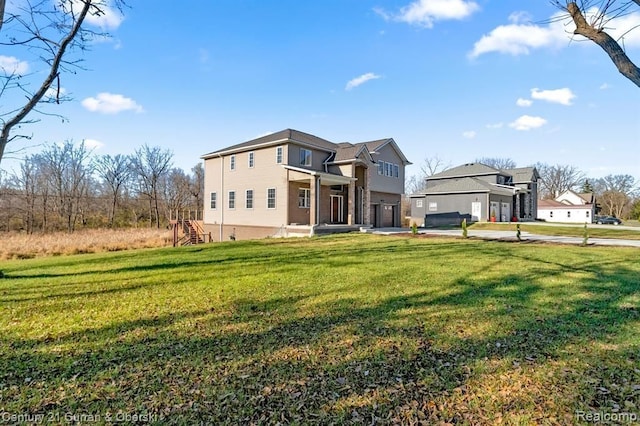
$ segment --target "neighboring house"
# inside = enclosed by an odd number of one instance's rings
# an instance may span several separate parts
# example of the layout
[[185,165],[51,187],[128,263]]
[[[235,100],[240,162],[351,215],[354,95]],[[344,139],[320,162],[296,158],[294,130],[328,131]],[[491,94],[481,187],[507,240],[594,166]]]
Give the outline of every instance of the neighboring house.
[[540,200],[538,203],[538,218],[550,222],[587,223],[591,223],[597,211],[597,204],[593,193],[578,193],[568,190],[554,199],[548,200]]
[[335,143],[297,130],[288,129],[215,151],[203,156],[205,172],[205,189],[204,228],[216,240],[256,238],[302,234],[310,235],[330,229],[357,229],[361,226],[400,226],[400,201],[404,191],[405,167],[410,163],[392,138],[360,143]]
[[537,208],[537,183],[539,176],[535,167],[530,167],[501,170],[479,163],[468,163],[436,174],[427,178],[425,191],[411,195],[411,222],[424,226],[433,226],[451,224],[459,224],[464,218],[471,222],[491,220],[492,215],[497,222],[514,221],[526,221],[535,220]]

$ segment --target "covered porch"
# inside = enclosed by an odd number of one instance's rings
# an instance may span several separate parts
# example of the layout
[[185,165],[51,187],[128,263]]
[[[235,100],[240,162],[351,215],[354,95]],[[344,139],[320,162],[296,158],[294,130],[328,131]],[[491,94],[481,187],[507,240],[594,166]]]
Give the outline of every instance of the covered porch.
[[[292,226],[311,226],[316,228],[320,225],[325,226],[353,226],[356,230],[368,220],[365,207],[367,197],[364,182],[364,172],[360,172],[362,178],[345,176],[286,166],[287,171],[288,191],[289,195],[287,217],[287,225]],[[356,167],[356,177],[359,172]]]

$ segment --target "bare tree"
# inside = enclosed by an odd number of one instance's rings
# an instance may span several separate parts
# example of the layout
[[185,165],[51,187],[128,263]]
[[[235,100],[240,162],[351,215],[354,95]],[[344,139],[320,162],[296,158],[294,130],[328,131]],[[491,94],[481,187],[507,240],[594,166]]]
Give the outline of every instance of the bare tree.
[[108,189],[111,203],[108,215],[108,226],[113,227],[119,201],[126,184],[131,178],[130,162],[128,157],[120,154],[114,156],[108,155],[99,156],[95,160],[95,169],[98,175],[102,180],[104,186]]
[[413,175],[407,178],[405,185],[407,194],[416,193],[422,191],[426,188],[426,179],[451,167],[451,163],[445,163],[444,160],[437,156],[426,157],[420,165],[419,171],[417,175]]
[[189,186],[191,195],[195,204],[195,210],[204,209],[204,169],[202,163],[197,163],[191,170],[192,174],[190,178],[190,184]]
[[167,210],[167,217],[171,218],[171,212],[176,212],[184,210],[189,207],[189,204],[191,196],[191,183],[190,178],[181,168],[172,168],[162,180],[164,196],[164,200]]
[[574,190],[579,187],[584,178],[584,174],[580,170],[573,166],[569,165],[550,165],[538,162],[535,166],[538,171],[540,178],[540,187],[539,196],[544,199],[547,198],[555,198],[567,190]]
[[[33,113],[41,112],[38,107],[46,103],[60,103],[64,98],[61,88],[60,81],[62,72],[75,72],[80,68],[80,59],[69,58],[70,52],[86,50],[91,39],[97,36],[104,36],[84,27],[88,16],[102,16],[111,3],[106,0],[65,0],[49,1],[45,0],[16,2],[12,11],[5,10],[5,0],[0,0],[0,37],[0,46],[17,49],[23,56],[30,52],[35,55],[35,60],[43,65],[43,69],[28,73],[25,61],[17,61],[14,67],[0,67],[0,97],[13,90],[24,95],[13,97],[20,100],[19,104],[11,106],[5,111],[0,110],[0,163],[4,155],[8,143],[20,138],[30,139],[29,135],[12,133],[15,129],[38,120],[27,118]],[[123,0],[113,0],[113,4],[119,9],[124,5]]]
[[89,159],[90,152],[86,148],[83,141],[77,148],[71,141],[66,141],[61,145],[51,144],[42,154],[55,196],[56,208],[60,216],[64,221],[68,232],[73,232],[78,220],[83,214],[83,207],[82,202],[86,201],[91,179],[92,170]]
[[138,187],[138,192],[147,198],[149,204],[150,216],[150,227],[155,222],[157,228],[160,227],[159,203],[160,193],[160,184],[162,179],[171,167],[173,156],[172,152],[168,150],[163,150],[159,147],[150,147],[146,144],[135,152],[135,154],[130,158],[132,170],[137,179]]
[[[640,88],[640,69],[632,62],[623,49],[622,40],[616,40],[606,31],[610,28],[609,24],[615,19],[633,12],[640,6],[640,0],[582,0],[578,1],[558,0],[552,0],[553,5],[566,12],[576,26],[574,34],[583,36],[600,46],[608,55],[620,73]],[[594,8],[598,11],[592,14]]]
[[513,169],[517,167],[517,165],[515,161],[509,158],[501,158],[483,157],[475,160],[476,163],[480,163],[499,170],[506,170]]
[[636,191],[635,184],[635,177],[626,174],[620,175],[608,175],[596,181],[596,187],[598,190],[598,201],[604,214],[612,215],[616,217],[625,217],[631,205],[632,198]]

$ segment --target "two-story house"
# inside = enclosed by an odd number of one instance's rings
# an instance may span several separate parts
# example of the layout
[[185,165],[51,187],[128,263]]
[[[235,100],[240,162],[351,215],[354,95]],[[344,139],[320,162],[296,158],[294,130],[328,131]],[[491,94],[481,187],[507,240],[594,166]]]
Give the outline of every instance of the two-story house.
[[451,224],[458,224],[464,219],[475,221],[491,220],[501,222],[516,220],[520,221],[535,220],[537,211],[537,182],[539,176],[535,167],[528,167],[505,170],[499,170],[481,163],[469,163],[443,171],[427,178],[425,191],[411,195],[411,222],[419,225],[432,226]]
[[305,234],[310,235],[330,229],[352,230],[364,226],[382,227],[400,225],[400,201],[404,191],[405,167],[410,163],[392,138],[360,143],[335,143],[297,130],[288,129],[203,155],[205,174],[205,190],[204,227],[218,242],[232,238],[244,239]]

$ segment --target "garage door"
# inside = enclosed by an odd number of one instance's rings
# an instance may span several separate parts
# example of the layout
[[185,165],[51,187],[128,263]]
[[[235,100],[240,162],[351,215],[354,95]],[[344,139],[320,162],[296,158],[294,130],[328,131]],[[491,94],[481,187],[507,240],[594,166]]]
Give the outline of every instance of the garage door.
[[389,205],[383,205],[382,208],[382,227],[393,227],[394,225],[394,220],[395,207],[397,206]]

